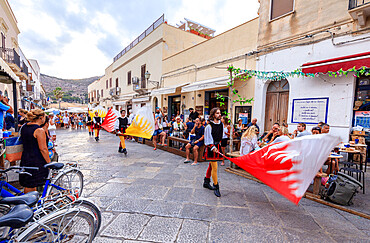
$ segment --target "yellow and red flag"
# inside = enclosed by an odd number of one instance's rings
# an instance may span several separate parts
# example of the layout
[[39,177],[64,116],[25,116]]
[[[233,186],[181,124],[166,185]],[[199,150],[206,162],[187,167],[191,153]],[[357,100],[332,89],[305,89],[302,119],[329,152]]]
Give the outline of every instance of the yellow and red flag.
[[148,139],[150,139],[154,133],[155,127],[154,117],[150,106],[142,106],[138,111],[130,126],[126,129],[125,135],[140,137]]

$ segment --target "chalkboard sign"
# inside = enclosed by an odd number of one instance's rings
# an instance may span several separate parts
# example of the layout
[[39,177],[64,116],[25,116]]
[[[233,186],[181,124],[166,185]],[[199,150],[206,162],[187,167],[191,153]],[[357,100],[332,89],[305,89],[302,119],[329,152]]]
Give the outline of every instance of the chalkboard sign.
[[327,123],[327,118],[329,98],[306,98],[304,99],[293,99],[292,112],[292,123],[300,123],[302,122],[308,124],[316,124],[322,121],[326,123]]

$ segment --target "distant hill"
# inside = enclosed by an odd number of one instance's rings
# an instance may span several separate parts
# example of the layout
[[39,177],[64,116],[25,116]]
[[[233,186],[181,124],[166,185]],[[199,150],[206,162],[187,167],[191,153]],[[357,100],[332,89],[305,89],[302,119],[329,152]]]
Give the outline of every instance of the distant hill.
[[41,82],[46,90],[46,94],[51,92],[57,87],[61,87],[64,92],[68,92],[69,93],[73,96],[77,97],[86,95],[88,91],[88,85],[100,78],[100,76],[90,77],[91,78],[77,79],[64,79],[50,76],[45,74],[41,74]]

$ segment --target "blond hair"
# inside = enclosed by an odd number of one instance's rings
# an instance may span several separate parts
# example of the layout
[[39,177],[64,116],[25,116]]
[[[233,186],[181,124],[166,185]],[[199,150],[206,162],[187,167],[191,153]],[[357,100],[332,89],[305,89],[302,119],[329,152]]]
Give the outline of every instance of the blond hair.
[[27,120],[31,122],[37,121],[36,120],[40,117],[46,116],[45,115],[45,114],[43,110],[39,109],[34,109],[30,111],[28,111],[26,117],[27,115]]
[[26,110],[21,108],[17,111],[20,113],[26,114],[29,112]]
[[287,128],[284,126],[280,126],[280,128],[283,136],[284,135],[289,135],[289,131],[288,128]]
[[257,136],[257,134],[258,130],[256,126],[251,126],[243,133],[241,138],[244,139],[242,138],[252,139],[252,138]]

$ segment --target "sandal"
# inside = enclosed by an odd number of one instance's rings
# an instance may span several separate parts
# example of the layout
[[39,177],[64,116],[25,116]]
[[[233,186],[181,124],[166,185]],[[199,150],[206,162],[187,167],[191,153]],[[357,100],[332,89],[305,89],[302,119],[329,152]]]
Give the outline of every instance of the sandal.
[[193,162],[189,160],[185,160],[184,163],[190,163]]
[[152,150],[156,150],[156,148],[155,148]]
[[194,166],[198,165],[198,163],[193,163],[190,165]]

